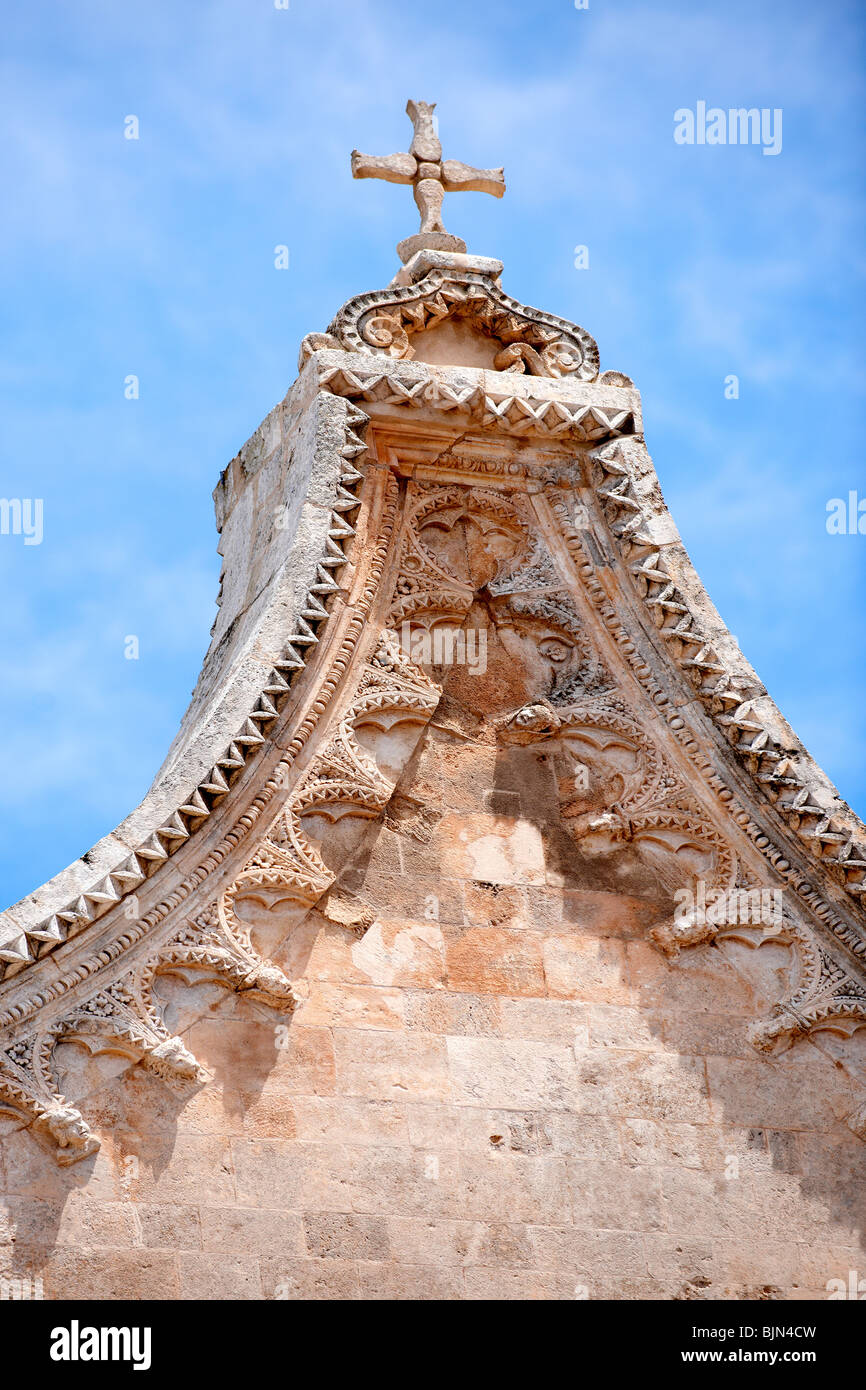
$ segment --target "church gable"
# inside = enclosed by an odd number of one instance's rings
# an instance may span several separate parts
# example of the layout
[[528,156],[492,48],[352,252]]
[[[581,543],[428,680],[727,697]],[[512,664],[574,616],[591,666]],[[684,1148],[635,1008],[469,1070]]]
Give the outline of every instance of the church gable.
[[[99,877],[60,880],[4,916],[0,941],[0,1106],[12,1134],[36,1142],[60,1169],[119,1162],[106,1116],[147,1073],[146,1096],[184,1123],[228,1124],[239,1204],[268,1206],[268,1193],[245,1187],[248,1131],[218,1109],[286,1114],[263,1137],[290,1145],[273,1159],[308,1225],[317,1197],[304,1122],[338,1130],[359,1210],[385,1220],[353,1126],[393,1124],[381,1142],[400,1151],[393,1191],[409,1204],[388,1231],[395,1250],[415,1220],[459,1221],[483,1188],[502,1222],[520,1224],[533,1269],[557,1269],[563,1230],[590,1220],[646,1242],[635,1285],[680,1297],[686,1271],[646,1272],[663,1264],[659,1232],[678,1237],[690,1202],[711,1209],[713,1165],[735,1129],[811,1134],[847,1153],[866,1137],[866,833],[786,725],[715,613],[680,542],[643,439],[639,395],[626,375],[599,371],[598,347],[585,329],[507,298],[499,264],[448,246],[432,184],[467,188],[493,174],[440,160],[419,102],[414,152],[355,164],[414,185],[423,223],[392,286],[348,301],[325,332],[304,339],[299,377],[268,430],[235,460],[217,488],[228,614],[254,551],[274,556],[264,607],[217,684],[261,680],[251,708],[216,700],[209,680],[194,698],[208,758],[176,805],[136,838],[120,831]],[[708,1215],[711,1278],[747,1298],[759,1275],[735,1259]],[[275,515],[255,501],[287,495],[296,527],[287,549],[274,544]],[[441,1152],[442,1186],[413,1182],[417,1154]],[[330,1206],[340,1156],[322,1141],[317,1157]],[[624,1228],[612,1193],[634,1181],[638,1211]],[[600,1155],[581,1150],[576,1116],[593,1114]],[[754,1190],[778,1197],[769,1156]],[[148,1109],[126,1129],[151,1135]],[[699,1159],[680,1164],[685,1141],[700,1148]]]

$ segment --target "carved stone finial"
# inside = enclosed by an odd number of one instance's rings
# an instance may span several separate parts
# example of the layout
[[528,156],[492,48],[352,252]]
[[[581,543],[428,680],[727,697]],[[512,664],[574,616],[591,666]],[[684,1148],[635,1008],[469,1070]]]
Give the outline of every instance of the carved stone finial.
[[455,160],[441,161],[442,149],[433,121],[434,104],[409,100],[406,109],[415,129],[409,152],[380,157],[365,155],[354,149],[351,156],[352,172],[355,178],[378,178],[391,182],[412,185],[421,217],[421,232],[400,242],[396,250],[405,264],[419,250],[436,250],[466,253],[465,241],[447,233],[440,217],[445,191],[481,191],[500,198],[505,193],[504,169],[479,169]]

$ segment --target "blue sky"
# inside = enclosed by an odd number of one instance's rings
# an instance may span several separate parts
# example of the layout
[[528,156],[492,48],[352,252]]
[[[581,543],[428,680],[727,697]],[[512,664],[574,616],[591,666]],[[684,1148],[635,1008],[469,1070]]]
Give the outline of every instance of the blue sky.
[[[508,293],[583,324],[599,341],[603,366],[630,373],[643,393],[647,439],[670,507],[713,600],[797,733],[859,813],[866,814],[864,591],[866,536],[827,534],[826,501],[866,487],[864,460],[864,9],[853,1],[593,0],[580,12],[570,0],[419,4],[382,0],[294,0],[282,11],[269,0],[153,0],[138,6],[78,2],[10,7],[4,12],[2,285],[0,497],[43,498],[43,543],[0,534],[0,718],[6,752],[0,794],[0,900],[14,901],[84,851],[142,798],[175,733],[207,645],[219,570],[210,494],[220,471],[290,384],[302,335],[323,328],[347,297],[386,284],[397,267],[394,244],[418,225],[409,189],[350,180],[349,152],[407,149],[406,97],[437,101],[445,156],[506,168],[505,200],[467,194],[446,198],[445,223],[477,252],[502,257]],[[673,112],[704,102],[783,110],[782,153],[765,157],[759,147],[676,145]],[[275,245],[290,247],[290,270],[274,269]],[[123,139],[124,117],[139,117],[140,140]],[[140,377],[140,399],[123,398],[127,375]],[[589,269],[574,269],[574,246],[589,247]],[[124,659],[124,638],[138,636],[140,659]],[[724,398],[729,373],[740,377],[740,399]]]

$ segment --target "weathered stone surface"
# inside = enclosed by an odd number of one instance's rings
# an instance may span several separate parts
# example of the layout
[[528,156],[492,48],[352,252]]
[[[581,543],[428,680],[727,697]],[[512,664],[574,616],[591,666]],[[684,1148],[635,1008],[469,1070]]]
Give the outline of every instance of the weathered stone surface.
[[355,170],[415,183],[427,230],[391,286],[350,300],[325,333],[304,340],[299,379],[222,476],[214,496],[225,566],[212,645],[183,727],[145,803],[92,853],[0,918],[0,1274],[42,1276],[48,1297],[227,1299],[815,1298],[856,1265],[863,1234],[866,1115],[865,832],[793,736],[724,628],[685,556],[643,441],[639,395],[625,376],[598,372],[597,346],[584,329],[511,300],[500,287],[501,263],[443,247],[437,197],[490,171],[462,171],[425,147],[433,127],[418,103],[415,150]]

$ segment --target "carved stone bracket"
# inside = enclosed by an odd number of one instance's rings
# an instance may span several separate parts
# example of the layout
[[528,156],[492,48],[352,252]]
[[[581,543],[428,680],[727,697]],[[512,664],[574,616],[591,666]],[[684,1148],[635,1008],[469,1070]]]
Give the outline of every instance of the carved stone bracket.
[[866,989],[822,950],[813,951],[808,958],[812,968],[804,970],[800,986],[792,996],[776,1006],[770,1018],[753,1026],[749,1035],[754,1046],[762,1052],[777,1054],[790,1048],[797,1038],[808,1036],[814,1029],[831,1028],[848,1033],[866,1025]]

